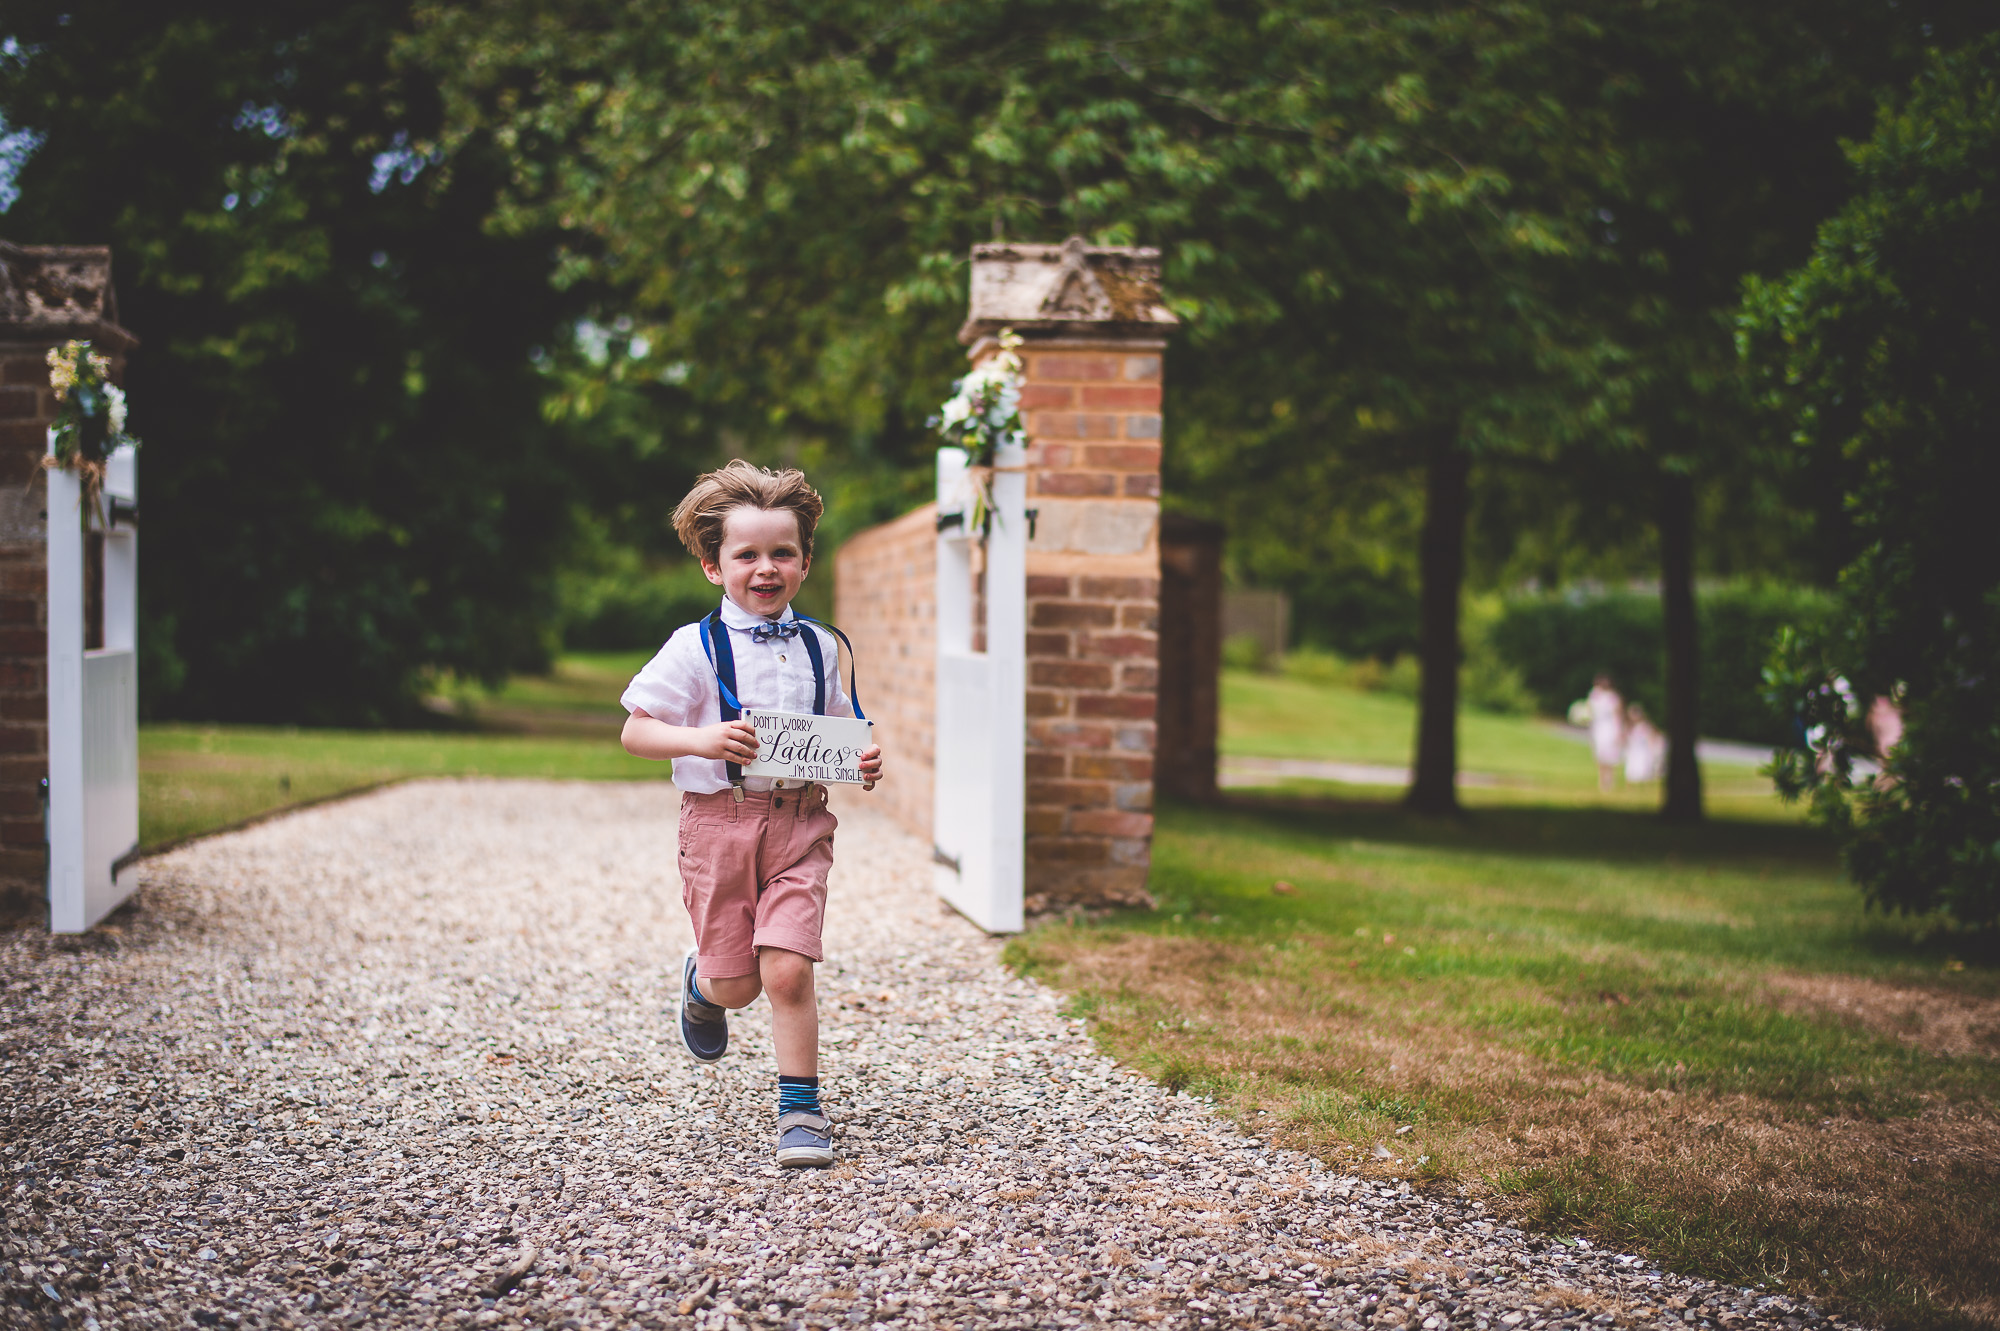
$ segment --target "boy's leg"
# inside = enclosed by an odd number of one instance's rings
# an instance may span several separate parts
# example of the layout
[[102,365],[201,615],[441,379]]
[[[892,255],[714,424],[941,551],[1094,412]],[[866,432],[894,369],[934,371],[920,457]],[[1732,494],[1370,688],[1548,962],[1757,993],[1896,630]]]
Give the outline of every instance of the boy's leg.
[[781,1077],[818,1078],[817,1044],[818,1034],[814,961],[809,957],[782,948],[764,947],[758,953],[763,988],[770,1000],[777,1071]]
[[747,1006],[756,999],[763,990],[763,984],[759,976],[752,975],[723,978],[699,977],[698,984],[702,997],[714,1005],[729,1009],[739,1009]]
[[[758,904],[756,938],[761,979],[772,1005],[779,1097],[777,1162],[783,1167],[826,1167],[834,1162],[830,1123],[819,1103],[817,1044],[818,1036],[814,966],[822,955],[822,932],[836,818],[827,809],[823,788],[774,797],[772,828],[764,847],[768,857],[760,869],[765,884]],[[790,814],[788,835],[778,835],[782,814]]]
[[682,796],[678,864],[683,894],[698,945],[684,960],[677,1023],[684,1048],[700,1062],[714,1062],[724,1055],[729,1041],[725,1009],[741,1007],[755,999],[759,990],[754,940],[758,856],[764,819],[725,796],[691,794]]
[[778,1069],[778,1124],[777,1161],[782,1168],[825,1167],[834,1163],[830,1122],[820,1105],[817,1051],[818,1032],[813,959],[783,948],[769,947],[760,950],[760,965],[766,993],[771,1002],[773,1035]]

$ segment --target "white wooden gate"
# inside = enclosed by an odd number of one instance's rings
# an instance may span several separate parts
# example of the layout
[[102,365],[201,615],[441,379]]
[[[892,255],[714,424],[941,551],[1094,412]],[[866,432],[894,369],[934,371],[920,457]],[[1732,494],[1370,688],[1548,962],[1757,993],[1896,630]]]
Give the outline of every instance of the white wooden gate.
[[974,525],[971,481],[963,449],[940,449],[938,468],[937,626],[934,837],[935,881],[943,898],[985,930],[1015,932],[1023,926],[1025,739],[1026,558],[1029,518],[1025,510],[1025,449],[1001,448],[991,478],[993,518],[984,536],[984,650],[974,651],[974,555],[983,535]]
[[81,486],[75,475],[58,469],[47,472],[47,637],[49,781],[48,821],[50,927],[53,932],[81,932],[96,924],[136,887],[136,870],[120,864],[138,844],[136,623],[137,558],[135,453],[128,445],[112,454],[102,500],[104,531],[102,601],[103,647],[86,651],[86,543],[80,520]]

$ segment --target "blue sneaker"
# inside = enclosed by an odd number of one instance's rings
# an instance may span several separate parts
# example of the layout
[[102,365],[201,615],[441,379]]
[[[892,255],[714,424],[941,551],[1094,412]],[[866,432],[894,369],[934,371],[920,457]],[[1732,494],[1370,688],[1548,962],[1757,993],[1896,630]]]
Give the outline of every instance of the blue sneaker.
[[778,1121],[777,1164],[784,1168],[822,1168],[834,1164],[835,1156],[831,1140],[831,1122],[825,1116],[795,1109],[781,1116]]
[[700,1063],[713,1063],[721,1059],[727,1051],[728,1041],[727,1010],[721,1007],[695,998],[697,955],[691,950],[684,959],[682,988],[678,1005],[678,1028],[684,1048]]

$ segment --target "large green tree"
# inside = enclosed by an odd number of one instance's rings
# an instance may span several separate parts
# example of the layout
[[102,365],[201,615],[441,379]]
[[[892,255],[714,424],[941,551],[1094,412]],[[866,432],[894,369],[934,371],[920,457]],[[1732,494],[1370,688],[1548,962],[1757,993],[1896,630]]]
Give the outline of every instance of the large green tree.
[[[1174,373],[1173,429],[1202,440],[1238,490],[1338,452],[1365,467],[1416,468],[1431,477],[1422,632],[1430,661],[1415,797],[1422,807],[1453,808],[1456,621],[1469,467],[1474,455],[1546,448],[1616,424],[1603,404],[1618,379],[1617,348],[1571,317],[1595,240],[1588,224],[1604,143],[1588,144],[1587,118],[1534,95],[1564,47],[1511,32],[1566,23],[1530,7],[1490,22],[1469,9],[1398,14],[1346,5],[1266,5],[1247,15],[1204,4],[693,4],[671,11],[608,0],[580,7],[500,0],[429,8],[418,52],[447,80],[456,125],[495,126],[517,162],[502,225],[564,228],[561,278],[619,293],[654,357],[750,440],[830,435],[916,465],[928,446],[918,423],[952,373],[966,247],[985,237],[1141,239],[1168,247],[1170,285],[1190,332]],[[1260,431],[1277,403],[1290,406],[1289,424]],[[1485,147],[1485,163],[1455,151],[1468,142]]]
[[[1883,108],[1871,138],[1849,149],[1859,186],[1852,200],[1822,227],[1809,261],[1782,281],[1753,285],[1745,310],[1746,346],[1812,464],[1841,478],[1854,522],[1856,545],[1839,584],[1849,628],[1817,643],[1793,640],[1778,661],[1773,680],[1801,715],[1800,746],[1781,755],[1776,775],[1787,794],[1812,793],[1814,813],[1841,833],[1849,867],[1871,901],[1906,912],[1940,909],[1971,925],[2000,923],[2000,723],[1993,683],[2000,675],[2000,544],[1992,530],[1992,500],[2000,491],[2000,94],[2000,37],[1988,37],[1936,58],[1905,96]],[[1885,779],[1855,779],[1851,759],[1873,747],[1861,706],[1872,696],[1899,700],[1906,725],[1901,742],[1884,756]]]
[[[1339,293],[1344,312],[1394,329],[1400,311],[1415,309],[1424,345],[1396,360],[1400,372],[1429,364],[1449,387],[1420,376],[1427,411],[1466,401],[1482,426],[1430,460],[1422,553],[1426,675],[1413,804],[1449,808],[1449,725],[1466,454],[1478,457],[1489,488],[1541,490],[1541,511],[1512,530],[1531,531],[1571,514],[1570,535],[1650,527],[1657,553],[1666,625],[1670,758],[1663,813],[1682,820],[1700,816],[1695,588],[1698,504],[1704,491],[1716,520],[1768,531],[1794,524],[1769,512],[1786,470],[1753,423],[1730,331],[1742,278],[1777,271],[1804,254],[1815,223],[1846,185],[1838,139],[1864,125],[1877,90],[1907,75],[1929,39],[1978,26],[1980,10],[1954,0],[1910,5],[1778,3],[1747,7],[1703,0],[1656,5],[1418,5],[1332,30],[1341,43],[1376,34],[1379,69],[1397,71],[1379,94],[1397,121],[1374,136],[1413,202],[1406,224],[1376,236],[1351,209],[1326,222],[1288,215],[1286,261],[1314,273],[1312,255],[1355,244],[1388,257],[1372,270],[1393,287],[1389,303],[1370,306],[1365,285]],[[1276,446],[1301,469],[1342,411],[1368,400],[1347,380],[1294,430],[1231,431],[1209,472],[1216,480],[1244,456]],[[1351,149],[1329,113],[1317,138],[1286,146],[1307,157]],[[1440,214],[1464,228],[1464,245],[1426,243],[1424,222]],[[1434,269],[1465,299],[1441,301],[1424,277]],[[1740,561],[1751,543],[1725,532],[1715,543]],[[1359,338],[1349,335],[1339,357],[1343,374],[1354,364]],[[1480,260],[1472,273],[1451,270],[1453,252]],[[1294,107],[1306,82],[1307,61],[1286,95]],[[1449,313],[1444,337],[1425,318],[1432,310]],[[1288,12],[1334,14],[1346,6],[1311,6]],[[1518,411],[1495,413],[1509,387]]]
[[1172,377],[1173,476],[1242,520],[1297,524],[1299,508],[1243,501],[1249,491],[1379,493],[1413,471],[1423,475],[1419,634],[1426,666],[1412,803],[1437,812],[1454,808],[1457,622],[1474,467],[1605,479],[1615,494],[1584,498],[1656,526],[1669,634],[1670,814],[1699,815],[1693,588],[1698,488],[1741,489],[1753,451],[1726,319],[1742,276],[1796,260],[1841,180],[1837,136],[1863,123],[1872,88],[1908,69],[1924,36],[1977,12],[1955,0],[1889,7],[1871,3],[1423,4],[1392,9],[1328,0],[1222,8],[1206,3],[694,3],[665,12],[626,0],[492,0],[427,7],[417,50],[443,77],[463,133],[494,127],[515,161],[501,225],[562,231],[561,281],[589,285],[635,320],[653,356],[737,437],[775,447],[804,437],[911,474],[924,458],[923,413],[952,372],[964,250],[984,237],[1139,239],[1167,246],[1169,283],[1189,328]]
[[1700,781],[1694,746],[1700,721],[1695,603],[1697,504],[1701,486],[1767,495],[1781,464],[1755,424],[1730,331],[1744,277],[1774,274],[1803,256],[1814,227],[1847,185],[1838,141],[1864,127],[1879,90],[1909,77],[1932,33],[1969,27],[1978,11],[1955,0],[1898,6],[1863,3],[1774,3],[1751,6],[1683,0],[1670,6],[1604,6],[1577,63],[1604,73],[1590,92],[1614,122],[1618,156],[1601,216],[1620,261],[1608,279],[1610,335],[1629,348],[1640,370],[1632,422],[1640,448],[1612,462],[1614,478],[1601,486],[1607,507],[1645,514],[1657,532],[1665,632],[1669,756],[1663,813],[1683,821],[1701,816]]
[[465,135],[448,163],[436,152],[441,110],[429,76],[392,58],[408,5],[382,0],[316,0],[281,6],[88,0],[9,16],[15,53],[0,72],[0,117],[44,137],[18,177],[19,199],[0,222],[16,242],[109,242],[125,321],[144,341],[127,371],[146,498],[142,589],[143,697],[154,715],[354,723],[411,718],[423,673],[442,668],[490,678],[546,660],[553,571],[568,538],[574,490],[529,357],[563,319],[567,300],[547,283],[549,238],[528,231],[498,236],[485,226],[510,165],[482,133]]

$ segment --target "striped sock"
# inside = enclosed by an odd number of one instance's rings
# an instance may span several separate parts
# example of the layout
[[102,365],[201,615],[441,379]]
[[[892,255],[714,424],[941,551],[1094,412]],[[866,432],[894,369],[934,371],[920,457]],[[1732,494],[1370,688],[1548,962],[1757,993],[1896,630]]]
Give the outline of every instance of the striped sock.
[[779,1097],[778,1112],[781,1117],[787,1113],[799,1111],[822,1115],[819,1097],[819,1077],[797,1077],[778,1075]]

